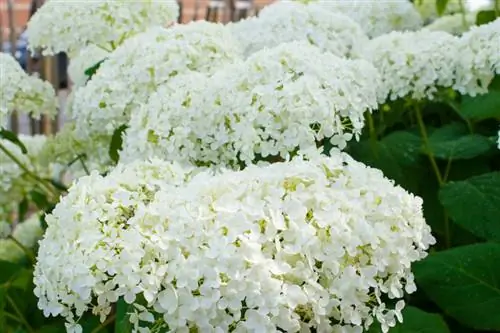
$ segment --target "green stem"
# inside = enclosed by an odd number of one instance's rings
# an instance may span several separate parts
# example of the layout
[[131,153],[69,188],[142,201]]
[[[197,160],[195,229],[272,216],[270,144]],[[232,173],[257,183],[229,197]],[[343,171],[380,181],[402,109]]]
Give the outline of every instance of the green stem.
[[20,242],[16,238],[11,235],[9,235],[8,238],[9,239],[13,241],[26,255],[29,259],[32,264],[35,264],[36,259],[34,253]]
[[17,157],[13,154],[1,143],[0,144],[0,150],[4,152],[7,156],[23,170],[29,177],[38,182],[42,185],[48,193],[55,195],[56,199],[59,195],[59,193],[50,186],[47,185],[46,181],[39,177],[32,171],[27,168]]
[[498,17],[500,17],[500,0],[495,0],[494,3],[495,16]]
[[461,13],[462,23],[463,27],[465,28],[467,27],[466,12],[464,4],[463,5],[463,0],[459,0],[459,5]]
[[14,315],[10,313],[6,312],[4,312],[4,315],[10,319],[15,321],[21,324],[24,324],[22,320],[23,319],[21,319]]
[[455,101],[450,100],[445,103],[450,106],[464,122],[465,122],[470,134],[473,134],[474,130],[473,129],[472,123],[465,117],[464,117],[460,111],[459,107]]
[[97,333],[104,329],[107,325],[111,324],[115,319],[116,316],[113,314],[104,321],[101,325],[94,329],[91,333]]
[[373,117],[371,113],[369,112],[367,112],[367,117],[369,129],[370,141],[373,153],[376,157],[378,155],[376,143],[377,143],[377,136]]
[[18,317],[27,330],[27,331],[31,333],[35,333],[35,332],[28,322],[24,317],[22,313],[19,309],[16,304],[8,294],[6,296],[7,300],[10,304],[16,313]]
[[420,107],[416,105],[415,109],[415,113],[419,127],[424,146],[431,165],[434,172],[437,180],[441,187],[444,183],[443,178],[439,169],[433,153],[430,147],[428,136],[425,125],[423,119]]

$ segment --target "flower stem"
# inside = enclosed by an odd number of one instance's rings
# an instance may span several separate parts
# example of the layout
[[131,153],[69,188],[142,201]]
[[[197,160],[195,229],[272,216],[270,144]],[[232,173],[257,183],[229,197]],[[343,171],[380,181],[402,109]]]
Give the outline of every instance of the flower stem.
[[467,27],[466,12],[465,7],[463,1],[464,0],[459,0],[459,5],[461,14],[462,22],[463,27],[465,28]]
[[18,317],[18,318],[23,324],[28,332],[33,333],[35,332],[28,322],[24,317],[22,313],[19,309],[16,304],[8,294],[6,296],[7,300],[10,304],[16,313]]
[[32,251],[22,244],[21,242],[11,235],[9,235],[8,238],[9,239],[13,241],[25,254],[28,258],[32,264],[35,264],[36,259],[34,254],[33,251]]
[[421,110],[419,106],[415,106],[415,112],[421,135],[426,152],[433,170],[437,180],[441,187],[444,183],[443,178],[439,169],[433,153],[430,147],[427,131],[425,125],[423,121]]

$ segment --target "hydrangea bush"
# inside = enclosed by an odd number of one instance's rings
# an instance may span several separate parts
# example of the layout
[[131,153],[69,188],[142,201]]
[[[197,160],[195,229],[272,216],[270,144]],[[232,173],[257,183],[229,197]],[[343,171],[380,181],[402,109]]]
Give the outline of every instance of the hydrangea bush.
[[[499,99],[500,75],[499,3],[478,12],[468,12],[462,1],[316,1],[278,2],[263,9],[257,17],[230,24],[200,22],[173,24],[179,12],[175,1],[97,1],[77,6],[69,1],[49,0],[28,25],[31,48],[51,54],[63,51],[70,55],[70,76],[75,85],[66,107],[70,119],[56,135],[27,137],[10,131],[5,120],[0,126],[0,327],[8,332],[132,333],[189,332],[317,332],[348,333],[500,331],[496,293],[499,286],[500,234],[500,176]],[[57,106],[51,85],[24,73],[11,57],[2,54],[2,102],[1,117],[7,119],[15,110],[37,116],[55,114]]]

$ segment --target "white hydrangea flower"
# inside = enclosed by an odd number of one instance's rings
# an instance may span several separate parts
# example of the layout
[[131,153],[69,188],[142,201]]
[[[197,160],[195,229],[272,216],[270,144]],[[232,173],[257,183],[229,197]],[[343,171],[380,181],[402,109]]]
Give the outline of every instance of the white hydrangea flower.
[[363,60],[351,60],[340,58],[304,42],[293,42],[255,53],[244,62],[228,67],[210,77],[190,74],[161,87],[141,110],[133,114],[124,142],[121,158],[125,161],[155,156],[171,160],[199,165],[221,165],[234,168],[254,163],[256,159],[288,159],[298,148],[302,151],[315,150],[318,142],[329,139],[332,145],[344,148],[348,140],[359,135],[364,125],[364,112],[370,112],[377,107],[377,95],[380,82],[378,74],[371,64]]
[[[25,171],[6,154],[0,150],[0,205],[10,205],[14,202],[18,202],[35,187],[36,183],[31,179],[27,177]],[[0,139],[0,143],[19,161],[30,170],[42,178],[48,178],[51,176],[50,169],[42,166],[39,161],[39,156],[47,138],[43,135],[30,136],[26,135],[18,135],[19,139],[26,146],[27,153],[23,154],[20,147],[13,143],[5,139]]]
[[465,57],[467,50],[460,49],[458,37],[439,31],[419,31],[417,32],[393,32],[376,38],[370,41],[365,51],[367,59],[371,61],[380,72],[383,82],[382,87],[385,91],[386,99],[394,100],[399,98],[410,97],[414,99],[433,99],[439,88],[449,88],[455,85],[459,68],[458,54]]
[[27,31],[30,49],[42,48],[45,55],[55,54],[62,52],[68,53],[71,57],[76,55],[82,49],[92,44],[108,50],[113,50],[126,39],[153,26],[165,26],[176,21],[179,14],[178,3],[174,0],[164,0],[160,1],[150,0],[133,1],[123,0],[94,0],[85,2],[66,0],[47,0],[28,22]]
[[[43,229],[40,222],[40,214],[33,214],[26,220],[20,223],[18,223],[12,233],[12,236],[24,246],[29,249],[33,249],[36,247],[37,243],[43,236]],[[7,239],[5,240],[0,240],[0,260],[16,262],[25,257],[24,251],[11,239]]]
[[369,37],[376,37],[394,31],[398,31],[417,30],[421,28],[423,23],[422,18],[412,3],[407,0],[319,0],[320,5],[333,11],[344,14],[348,16],[358,23]]
[[[241,172],[201,173],[185,185],[161,188],[154,197],[129,185],[130,178],[109,176],[105,178],[94,176],[81,179],[48,218],[49,227],[40,248],[35,274],[36,295],[40,298],[39,305],[46,315],[64,315],[73,326],[73,319],[90,310],[104,320],[110,313],[112,304],[121,296],[136,309],[130,319],[137,328],[161,317],[171,332],[183,332],[192,329],[201,332],[270,332],[341,331],[358,332],[378,321],[385,332],[401,318],[404,294],[416,291],[410,263],[425,258],[428,247],[435,242],[423,217],[421,199],[408,193],[385,178],[379,170],[369,168],[336,151],[331,158],[321,157],[310,161],[296,160],[264,167],[252,166]],[[381,300],[386,297],[399,300],[393,310]],[[173,178],[168,174],[163,181],[170,184]],[[138,300],[141,294],[146,303]]]
[[230,28],[242,45],[246,56],[266,48],[273,48],[282,43],[297,41],[307,41],[311,44],[319,47],[323,50],[331,52],[335,55],[349,57],[358,56],[363,45],[367,42],[368,38],[357,23],[345,15],[326,11],[322,7],[315,4],[306,4],[288,1],[280,1],[266,7],[259,13],[259,17],[253,17],[231,25]]
[[[46,217],[48,228],[41,242],[34,274],[35,294],[40,297],[39,306],[46,316],[60,314],[66,317],[71,325],[74,321],[70,311],[75,307],[77,316],[89,308],[93,296],[97,296],[98,305],[97,310],[109,314],[108,302],[115,302],[119,296],[125,296],[129,302],[138,290],[130,283],[138,277],[132,273],[135,266],[134,262],[141,250],[143,239],[135,237],[135,227],[126,232],[129,219],[133,216],[135,211],[154,199],[155,193],[161,188],[169,188],[183,184],[192,170],[158,160],[136,162],[127,166],[119,165],[104,178],[96,172],[77,180],[51,214]],[[121,285],[120,290],[112,290],[116,283]]]
[[[437,0],[415,0],[414,4],[423,19],[427,21],[431,21],[439,17],[437,10]],[[455,14],[461,12],[460,0],[448,0],[446,3],[446,7],[443,15],[450,15]],[[465,0],[464,4],[466,10],[467,8],[465,5],[469,2],[475,0]]]
[[70,60],[68,68],[68,74],[73,84],[73,89],[79,87],[84,86],[89,78],[85,73],[86,70],[107,58],[109,56],[110,52],[107,51],[94,45],[89,45],[89,46],[81,50],[78,55],[71,59]]
[[[489,84],[496,74],[500,74],[500,17],[495,20],[487,24],[473,27],[460,38],[460,47],[459,51],[460,57],[457,57],[461,64],[461,68],[456,89],[463,94],[475,95],[477,93],[485,93]],[[462,52],[466,50],[469,52]]]
[[455,35],[461,35],[470,29],[470,27],[475,25],[476,15],[475,13],[468,13],[465,17],[461,13],[457,14],[446,15],[441,17],[437,19],[430,24],[425,26],[423,30],[438,31],[443,31]]
[[87,85],[76,90],[71,109],[71,113],[77,124],[77,130],[82,136],[87,136],[91,133],[111,133],[120,126],[127,123],[131,113],[136,112],[139,108],[158,87],[176,75],[190,71],[197,71],[211,73],[223,66],[240,58],[240,46],[233,40],[229,31],[223,25],[201,21],[183,25],[178,25],[168,29],[160,28],[155,28],[129,39],[109,56],[92,79]]
[[1,75],[0,84],[0,128],[5,127],[7,123],[7,117],[14,111],[25,113],[37,118],[41,115],[54,116],[57,110],[57,101],[54,90],[50,83],[33,76],[28,75],[21,67],[17,61],[9,54],[0,52],[0,71]]

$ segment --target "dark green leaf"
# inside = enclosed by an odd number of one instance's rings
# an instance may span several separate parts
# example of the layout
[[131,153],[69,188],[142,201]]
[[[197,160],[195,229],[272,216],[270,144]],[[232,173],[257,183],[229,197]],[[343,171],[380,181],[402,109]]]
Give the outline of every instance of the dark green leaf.
[[38,333],[65,333],[66,331],[66,330],[63,323],[61,323],[57,324],[45,325],[39,329]]
[[116,163],[118,163],[119,157],[119,152],[122,148],[123,138],[122,136],[124,132],[127,128],[127,125],[122,125],[114,131],[111,141],[110,147],[109,150],[109,155],[112,161]]
[[6,287],[2,286],[0,286],[0,328],[5,327],[6,327],[5,309],[6,307]]
[[[395,328],[390,329],[389,333],[448,333],[450,332],[443,318],[438,314],[433,314],[425,312],[415,307],[408,306],[402,311],[403,317],[403,323],[397,324]],[[382,333],[382,330],[378,327],[376,327],[376,322],[368,332],[369,333]]]
[[20,141],[17,135],[13,132],[2,128],[1,130],[0,128],[0,138],[2,138],[11,142],[18,146],[21,150],[23,154],[26,154],[27,153],[27,149],[24,144]]
[[19,264],[14,263],[8,261],[0,260],[0,284],[3,284],[12,280],[16,275],[23,267]]
[[443,186],[440,192],[440,200],[454,222],[460,225],[474,234],[485,239],[496,241],[500,241],[500,172],[494,172],[471,178],[465,181],[451,182]]
[[86,69],[84,73],[87,77],[88,75],[88,80],[89,80],[95,75],[97,71],[104,61],[108,60],[107,59],[103,59],[94,65]]
[[116,306],[116,310],[115,331],[116,333],[120,332],[121,333],[128,333],[132,331],[132,326],[129,320],[129,313],[134,311],[133,306],[126,303],[123,298],[120,298]]
[[36,190],[34,190],[30,192],[30,195],[31,199],[40,210],[44,210],[51,205],[47,198],[45,194]]
[[466,128],[462,125],[457,123],[453,123],[435,130],[429,138],[430,149],[436,158],[457,160],[458,159],[470,159],[483,154],[489,151],[493,144],[488,138],[477,134],[467,134]]
[[28,213],[29,206],[29,202],[27,198],[23,198],[23,200],[19,203],[18,208],[18,220],[20,221],[24,221],[27,211]]
[[490,90],[487,94],[479,95],[473,97],[467,96],[463,96],[460,111],[463,117],[476,121],[491,118],[500,118],[500,91],[496,90]]
[[443,15],[445,11],[449,0],[436,0],[436,10],[439,16],[441,16]]
[[422,261],[415,263],[413,268],[418,286],[424,289],[429,298],[433,301],[448,314],[466,326],[479,330],[500,330],[500,317],[498,313],[500,306],[500,264],[500,244],[492,243],[483,243],[454,248],[441,252],[432,253]]
[[476,16],[476,25],[481,25],[486,24],[495,20],[496,18],[496,14],[494,10],[482,10],[484,11],[479,11]]

